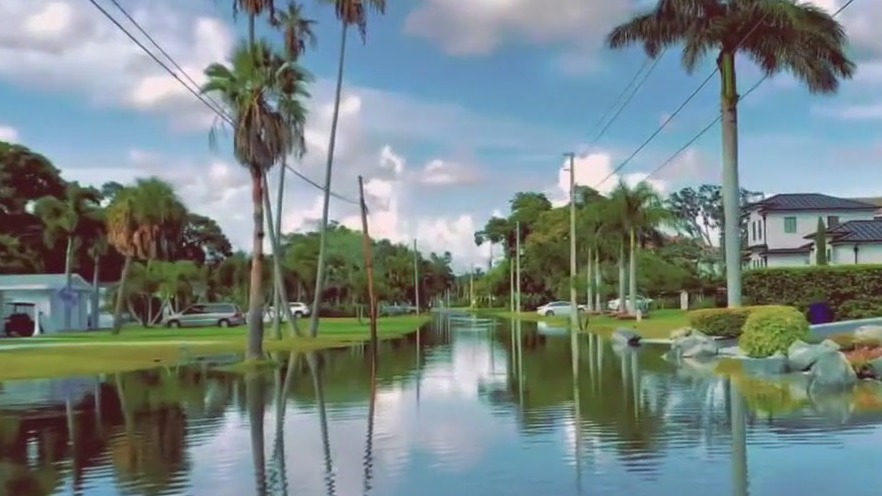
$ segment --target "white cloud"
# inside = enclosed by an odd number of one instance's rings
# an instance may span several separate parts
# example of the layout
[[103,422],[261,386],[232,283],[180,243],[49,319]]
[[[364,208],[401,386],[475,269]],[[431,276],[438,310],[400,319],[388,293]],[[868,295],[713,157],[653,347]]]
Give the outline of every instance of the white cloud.
[[861,104],[816,106],[812,107],[812,112],[818,115],[842,120],[855,121],[873,121],[882,120],[882,101],[878,102]]
[[[646,180],[661,193],[667,189],[667,183],[659,178],[647,179],[649,175],[643,172],[633,172],[619,175],[613,172],[615,166],[609,153],[592,153],[591,154],[576,156],[574,162],[575,167],[574,182],[577,186],[587,186],[595,189],[604,194],[610,193],[616,186],[620,180],[624,180],[630,186]],[[569,163],[568,159],[563,161],[558,171],[557,183],[547,191],[549,198],[555,206],[561,206],[568,203],[570,180]]]
[[[120,106],[169,116],[176,128],[205,128],[211,121],[211,114],[204,105],[168,74],[96,9],[87,3],[75,0],[5,0],[0,5],[0,78],[20,85],[52,91],[78,92],[94,104],[104,106]],[[170,2],[160,1],[133,0],[123,3],[131,14],[197,83],[201,82],[203,69],[209,64],[223,59],[232,47],[233,34],[229,26],[218,18],[195,15],[169,10]],[[119,12],[107,5],[107,10],[134,34],[138,34]],[[142,36],[138,36],[143,43],[150,46]]]
[[547,0],[476,0],[468,2],[457,0],[423,0],[422,4],[410,13],[405,23],[405,33],[427,39],[439,45],[447,54],[468,56],[492,54],[509,42],[562,45],[573,50],[564,57],[570,60],[563,65],[584,65],[584,60],[590,58],[589,54],[599,48],[605,35],[612,26],[626,17],[636,2],[632,0],[587,1],[583,0],[557,0],[550,9]]
[[434,159],[425,165],[418,179],[423,184],[439,186],[448,186],[472,184],[480,180],[474,170],[464,164],[437,159]]
[[14,143],[19,142],[20,138],[20,134],[18,130],[11,126],[0,124],[0,141],[12,142]]

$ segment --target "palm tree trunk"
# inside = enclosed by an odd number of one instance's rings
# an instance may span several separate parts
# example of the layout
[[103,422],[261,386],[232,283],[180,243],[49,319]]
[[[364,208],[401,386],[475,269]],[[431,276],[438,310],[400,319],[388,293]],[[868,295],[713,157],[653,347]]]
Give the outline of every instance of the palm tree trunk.
[[262,171],[253,163],[250,168],[252,185],[253,231],[249,295],[248,327],[249,331],[246,359],[260,359],[264,356],[262,348],[264,328],[263,321],[263,258],[264,229],[263,190]]
[[117,335],[121,331],[122,321],[122,313],[126,298],[125,297],[125,286],[129,275],[133,257],[132,255],[127,255],[125,258],[118,285],[114,310],[112,334]]
[[603,311],[601,303],[601,291],[600,291],[602,280],[601,281],[602,276],[600,268],[599,253],[599,248],[594,250],[594,269],[595,295],[595,305],[596,311],[601,312]]
[[625,298],[626,290],[626,280],[625,259],[624,240],[620,240],[620,245],[618,261],[618,284],[619,312],[623,312],[626,302]]
[[348,26],[347,22],[342,22],[341,42],[339,54],[334,106],[333,110],[328,150],[324,185],[322,219],[320,234],[320,242],[315,287],[309,330],[310,337],[316,337],[318,332],[319,315],[324,283],[328,220],[329,216],[329,205],[332,182],[332,172],[336,139],[336,135],[340,106]]
[[594,311],[592,279],[592,267],[593,261],[592,254],[593,250],[589,247],[588,252],[586,268],[586,305],[589,312],[593,312]]
[[93,258],[93,266],[92,289],[91,300],[92,298],[91,327],[93,329],[98,329],[99,327],[100,302],[99,287],[100,259],[100,255],[96,254]]
[[[68,235],[65,253],[65,291],[70,296],[72,288],[72,279],[73,245],[74,240],[72,235]],[[71,330],[72,305],[66,300],[64,304],[64,330]],[[79,305],[79,301],[77,298],[77,305]]]
[[269,234],[273,251],[274,278],[275,290],[277,297],[274,310],[274,339],[281,339],[281,332],[277,325],[280,313],[284,312],[288,324],[290,336],[299,335],[294,322],[294,317],[288,304],[287,290],[284,284],[281,260],[282,249],[273,218],[268,185],[265,174],[263,174],[264,203],[268,220]]
[[636,314],[637,309],[636,294],[637,291],[636,286],[636,236],[635,229],[631,227],[630,232],[629,263],[629,307],[630,305],[629,313]]
[[718,59],[722,85],[722,137],[723,159],[722,194],[724,217],[725,258],[728,307],[739,307],[742,303],[741,293],[740,214],[740,190],[738,172],[737,106],[738,100],[735,66],[735,53],[723,52]]
[[[285,180],[287,165],[287,160],[283,156],[280,170],[275,220],[275,234],[279,247],[281,248],[281,244],[282,231],[281,226],[284,203]],[[275,321],[279,319],[281,314],[279,310],[283,300],[281,295],[277,289],[274,293],[274,298],[273,303],[276,310],[274,313],[274,328],[276,325]],[[284,277],[280,275],[282,286],[284,286]],[[282,260],[280,260],[279,265],[282,266]],[[281,249],[278,251],[281,255]],[[285,302],[287,307],[287,302]]]

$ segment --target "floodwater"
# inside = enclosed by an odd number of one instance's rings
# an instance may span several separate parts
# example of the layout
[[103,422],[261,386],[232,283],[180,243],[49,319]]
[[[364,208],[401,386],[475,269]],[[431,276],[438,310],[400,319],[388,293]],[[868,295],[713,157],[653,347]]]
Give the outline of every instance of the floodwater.
[[594,335],[572,337],[561,331],[524,323],[471,321],[439,317],[417,335],[382,345],[375,372],[365,348],[277,358],[289,364],[285,369],[244,376],[206,365],[52,381],[7,382],[0,384],[0,494],[17,496],[68,495],[297,495],[320,496],[547,495],[662,496],[703,493],[764,496],[844,494],[876,496],[882,476],[876,465],[882,450],[882,417],[845,403],[844,409],[802,404],[771,414],[755,405],[782,405],[754,393],[750,401],[725,379],[693,369],[675,370],[659,358],[663,350],[650,348],[637,352],[615,349]]

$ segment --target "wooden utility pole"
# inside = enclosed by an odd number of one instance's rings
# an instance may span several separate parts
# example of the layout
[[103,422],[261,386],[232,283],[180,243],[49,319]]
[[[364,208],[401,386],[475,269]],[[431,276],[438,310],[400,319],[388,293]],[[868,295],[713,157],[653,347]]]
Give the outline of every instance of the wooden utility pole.
[[358,176],[359,192],[359,198],[363,236],[363,241],[365,264],[368,288],[370,324],[370,335],[373,355],[376,356],[378,348],[377,317],[377,303],[374,285],[371,240],[369,233],[367,214],[367,208],[364,197],[364,189],[362,176]]
[[516,275],[515,273],[516,281],[516,287],[515,300],[516,312],[520,313],[522,308],[521,305],[521,245],[520,247],[521,231],[520,223],[519,220],[516,224]]
[[578,330],[581,326],[581,320],[579,319],[576,288],[576,274],[577,270],[576,257],[576,241],[575,216],[576,212],[575,205],[575,176],[574,163],[575,153],[569,152],[563,155],[569,159],[569,205],[570,225],[569,229],[570,265],[570,323],[572,332]]
[[420,304],[419,281],[419,266],[418,261],[419,257],[417,249],[417,240],[415,239],[413,240],[414,262],[414,278],[415,300],[416,314],[419,315],[420,313]]

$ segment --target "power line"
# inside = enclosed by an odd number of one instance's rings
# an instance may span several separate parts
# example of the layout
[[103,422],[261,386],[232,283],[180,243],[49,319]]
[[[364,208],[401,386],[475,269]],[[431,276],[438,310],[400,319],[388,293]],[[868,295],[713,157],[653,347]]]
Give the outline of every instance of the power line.
[[[232,119],[217,102],[197,91],[189,85],[173,70],[140,41],[103,7],[95,0],[87,0],[154,61],[198,99],[209,109],[225,122],[234,127],[235,123]],[[170,62],[175,67],[195,86],[199,87],[190,76],[174,60],[134,19],[116,0],[110,0],[135,26]],[[299,178],[323,192],[328,192],[331,196],[351,204],[360,205],[356,201],[326,189],[286,163],[285,167]]]
[[[711,72],[700,84],[677,108],[674,112],[665,119],[662,123],[644,142],[601,181],[594,187],[597,189],[614,176],[622,169],[670,124],[673,120],[686,106],[691,101],[695,98],[719,71],[719,67],[715,67]],[[742,38],[736,46],[740,45],[756,31],[765,19],[765,14],[757,22]],[[846,6],[852,2],[855,0],[850,0]],[[661,53],[657,58],[661,58]]]
[[[681,154],[711,129],[721,121],[722,116],[720,113],[685,144],[670,156],[650,173],[647,177],[647,179],[655,175],[670,164]],[[772,76],[765,75],[749,88],[739,99],[739,103],[745,99],[767,80]],[[856,0],[848,0],[845,4],[832,14],[834,18],[852,4]]]

